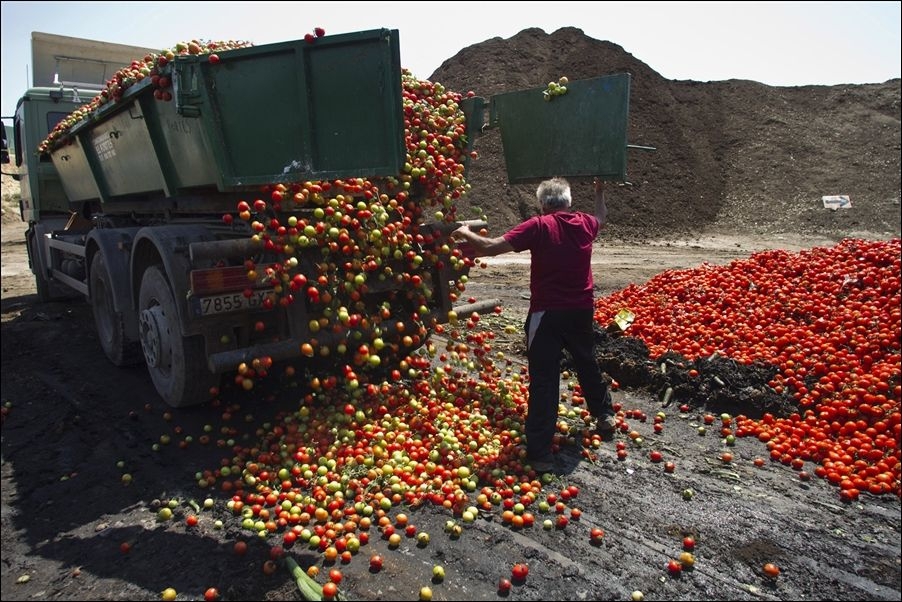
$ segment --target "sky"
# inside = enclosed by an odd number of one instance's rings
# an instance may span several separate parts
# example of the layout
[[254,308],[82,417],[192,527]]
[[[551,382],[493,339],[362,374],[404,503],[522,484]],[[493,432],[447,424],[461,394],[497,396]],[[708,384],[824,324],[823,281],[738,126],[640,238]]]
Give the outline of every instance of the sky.
[[246,40],[258,45],[300,39],[315,27],[325,28],[326,35],[384,28],[399,30],[402,65],[421,79],[428,79],[442,63],[465,48],[495,37],[510,38],[525,29],[535,27],[551,33],[562,27],[579,27],[588,37],[615,43],[669,80],[713,81],[744,79],[775,86],[827,85],[877,83],[900,77],[902,38],[901,2],[515,2],[436,2],[423,0],[411,2],[78,2],[2,2],[0,46],[2,53],[2,117],[12,116],[19,96],[30,83],[32,31],[160,49],[188,40]]

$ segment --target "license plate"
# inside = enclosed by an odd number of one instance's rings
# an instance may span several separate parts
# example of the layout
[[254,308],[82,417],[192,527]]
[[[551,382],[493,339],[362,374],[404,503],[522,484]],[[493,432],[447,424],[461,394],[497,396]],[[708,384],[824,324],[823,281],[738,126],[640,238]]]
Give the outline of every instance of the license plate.
[[195,298],[195,314],[202,316],[206,316],[258,309],[262,308],[264,299],[271,293],[271,289],[254,290],[250,298],[239,292]]

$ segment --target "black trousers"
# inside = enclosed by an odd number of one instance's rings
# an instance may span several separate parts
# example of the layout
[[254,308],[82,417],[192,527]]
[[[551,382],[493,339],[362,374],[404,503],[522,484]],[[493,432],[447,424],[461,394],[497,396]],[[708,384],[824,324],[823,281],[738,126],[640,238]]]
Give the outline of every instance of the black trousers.
[[555,433],[560,397],[560,365],[564,348],[571,354],[579,383],[589,411],[595,417],[604,417],[613,414],[608,386],[602,377],[595,355],[594,346],[594,313],[592,309],[575,310],[551,310],[529,314],[526,321],[527,353],[530,380],[529,387],[528,412],[525,424],[528,459],[535,461],[552,459],[552,441]]

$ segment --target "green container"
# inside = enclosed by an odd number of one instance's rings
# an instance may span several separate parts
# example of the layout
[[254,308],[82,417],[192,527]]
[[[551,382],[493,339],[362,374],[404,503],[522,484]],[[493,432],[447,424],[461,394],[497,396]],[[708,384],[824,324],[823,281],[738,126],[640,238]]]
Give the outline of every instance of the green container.
[[559,176],[598,176],[606,180],[626,180],[626,160],[630,83],[629,73],[568,82],[566,94],[546,97],[546,87],[495,95],[490,100],[490,126],[500,128],[509,181],[513,183]]
[[204,57],[176,58],[174,82],[178,112],[186,116],[197,115],[203,122],[223,187],[314,179],[321,180],[357,176],[397,175],[402,169],[404,157],[399,40],[397,30],[377,30],[318,38],[311,44],[302,40],[222,52],[220,63],[213,65]]
[[384,29],[322,37],[310,43],[302,40],[224,51],[215,65],[207,55],[180,55],[165,68],[173,83],[173,101],[155,100],[149,77],[128,89],[119,102],[107,104],[72,130],[70,143],[56,148],[51,155],[72,201],[98,199],[107,202],[139,195],[174,197],[201,191],[238,192],[265,184],[400,174],[405,158],[398,31]]

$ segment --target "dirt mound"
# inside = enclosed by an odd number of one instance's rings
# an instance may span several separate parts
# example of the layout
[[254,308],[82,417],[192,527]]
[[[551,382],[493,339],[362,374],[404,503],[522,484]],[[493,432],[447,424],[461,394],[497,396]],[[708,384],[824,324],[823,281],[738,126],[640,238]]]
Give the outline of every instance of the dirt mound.
[[703,407],[709,412],[744,414],[757,419],[767,412],[784,417],[797,409],[788,395],[777,394],[768,384],[777,372],[777,367],[759,362],[748,366],[741,365],[729,358],[717,355],[691,360],[671,351],[656,359],[651,359],[648,349],[641,339],[616,334],[596,327],[596,350],[599,366],[620,385],[644,389],[662,402],[662,406],[683,405],[694,408]]
[[[740,79],[709,83],[668,80],[616,44],[587,37],[580,29],[569,27],[547,34],[540,29],[527,29],[508,39],[494,38],[464,49],[441,65],[430,78],[460,92],[471,90],[484,97],[520,89],[541,87],[565,74],[571,81],[624,72],[632,75],[628,143],[656,147],[656,151],[629,150],[627,176],[630,183],[610,191],[608,237],[663,238],[719,232],[815,234],[842,237],[864,233],[886,237],[900,234],[900,79],[878,84],[828,86],[774,87]],[[473,191],[462,205],[461,215],[468,216],[467,204],[482,207],[497,232],[507,228],[535,212],[534,184],[508,184],[498,131],[490,130],[475,143],[480,155],[468,172]],[[849,194],[853,209],[837,211],[823,209],[822,195]],[[573,181],[577,209],[590,210],[590,181]]]

